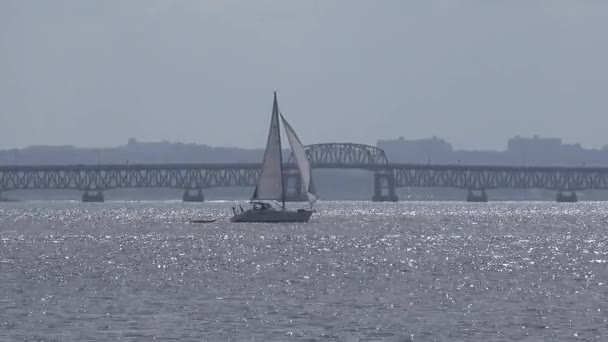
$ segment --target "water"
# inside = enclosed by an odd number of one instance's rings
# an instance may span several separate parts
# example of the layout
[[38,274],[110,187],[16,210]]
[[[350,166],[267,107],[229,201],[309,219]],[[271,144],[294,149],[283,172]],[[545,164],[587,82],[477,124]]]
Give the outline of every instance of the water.
[[[3,203],[0,207],[0,341],[291,341],[602,341],[608,337],[608,237],[608,203],[505,203],[469,204],[456,202],[377,204],[362,202],[321,203],[309,224],[233,224],[226,221],[231,203],[184,204],[177,202],[161,202],[86,204],[65,202]],[[188,218],[220,217],[215,224],[188,224]]]

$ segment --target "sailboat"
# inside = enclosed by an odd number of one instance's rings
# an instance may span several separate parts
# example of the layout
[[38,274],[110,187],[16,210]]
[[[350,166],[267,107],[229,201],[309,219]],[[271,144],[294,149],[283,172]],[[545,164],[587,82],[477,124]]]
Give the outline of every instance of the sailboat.
[[[274,223],[287,222],[308,222],[313,213],[312,206],[317,199],[313,188],[310,163],[307,158],[303,145],[293,129],[279,110],[276,91],[274,94],[274,100],[267,142],[264,154],[261,173],[256,185],[251,201],[251,208],[237,213],[236,209],[231,222],[270,222]],[[293,153],[301,179],[302,193],[306,194],[309,205],[309,209],[290,210],[285,207],[286,187],[285,175],[283,171],[280,124],[279,120],[281,121]],[[281,205],[272,205],[273,201]]]

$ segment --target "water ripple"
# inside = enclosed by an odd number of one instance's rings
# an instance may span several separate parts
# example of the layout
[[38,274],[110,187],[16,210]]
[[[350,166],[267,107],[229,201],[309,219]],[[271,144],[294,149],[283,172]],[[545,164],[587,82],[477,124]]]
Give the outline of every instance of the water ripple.
[[[608,205],[601,203],[556,204],[552,203],[506,203],[472,204],[447,202],[379,204],[359,202],[322,202],[310,223],[277,225],[228,223],[230,203],[207,203],[203,204],[118,202],[93,205],[69,202],[39,203],[3,203],[0,209],[0,340],[91,341],[123,340],[138,341],[157,339],[183,341],[219,340],[452,341],[601,341],[607,334],[608,239],[604,231],[608,221]],[[218,222],[202,225],[188,224],[189,218],[218,217]]]

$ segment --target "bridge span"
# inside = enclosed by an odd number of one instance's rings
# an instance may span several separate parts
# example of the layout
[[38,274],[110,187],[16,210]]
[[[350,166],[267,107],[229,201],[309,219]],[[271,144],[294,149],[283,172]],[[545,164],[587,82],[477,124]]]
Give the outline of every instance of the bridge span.
[[[608,189],[608,168],[576,167],[548,167],[404,164],[390,163],[384,152],[376,147],[354,144],[333,143],[307,146],[306,152],[314,169],[351,169],[366,170],[373,174],[374,190],[373,201],[398,201],[395,188],[406,187],[448,187],[468,190],[467,201],[487,201],[486,190],[515,188],[522,189],[548,189],[556,191],[558,201],[577,201],[576,192],[589,189]],[[0,166],[0,193],[14,190],[70,189],[84,192],[83,201],[103,201],[103,191],[121,188],[171,188],[184,189],[184,201],[203,201],[205,189],[221,187],[254,187],[260,173],[260,164],[235,163],[231,164],[112,164],[90,165],[30,165]],[[302,197],[295,166],[290,158],[285,170],[288,187],[288,196],[295,201]]]
[[[255,185],[260,172],[260,164],[166,164],[162,165],[146,164],[105,165],[7,166],[0,166],[0,192],[41,189],[66,189],[84,191],[84,201],[94,201],[103,191],[121,188],[169,188],[184,189],[186,200],[203,201],[203,190],[220,187],[251,187]],[[591,189],[608,189],[608,168],[536,167],[396,164],[374,165],[363,163],[342,164],[337,163],[312,163],[314,169],[354,169],[367,170],[374,174],[374,201],[397,201],[395,189],[401,187],[447,187],[464,189],[469,191],[468,201],[487,201],[486,190],[506,188],[533,189],[554,189],[563,200],[575,195],[577,191]],[[295,198],[299,197],[297,181],[289,181],[288,193]],[[289,164],[286,168],[287,179],[297,180],[294,164]]]

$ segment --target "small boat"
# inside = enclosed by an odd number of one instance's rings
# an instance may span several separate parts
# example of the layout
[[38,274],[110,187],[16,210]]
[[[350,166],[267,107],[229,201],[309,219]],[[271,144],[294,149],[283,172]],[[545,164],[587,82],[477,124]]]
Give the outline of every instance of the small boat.
[[216,219],[200,219],[198,220],[191,220],[188,222],[193,223],[212,223],[216,221]]
[[232,220],[232,222],[260,222],[269,223],[292,222],[308,222],[313,212],[312,210],[300,209],[294,211],[286,210],[281,207],[277,208],[273,207],[270,203],[254,201],[251,204],[252,208],[235,215]]
[[[308,222],[313,213],[312,206],[317,199],[313,187],[311,175],[311,167],[304,149],[303,145],[293,129],[279,110],[276,91],[274,93],[273,106],[267,142],[264,154],[261,173],[258,180],[250,203],[252,208],[238,212],[234,211],[234,215],[231,219],[232,222],[265,222],[269,223],[292,222]],[[306,209],[289,210],[285,208],[286,190],[286,182],[283,170],[280,125],[279,117],[282,123],[294,156],[300,176],[301,193],[306,194],[310,208]],[[281,203],[274,206],[270,203]]]

